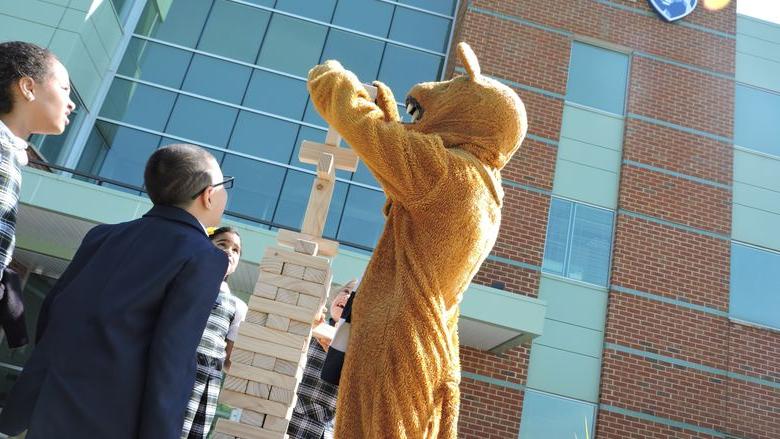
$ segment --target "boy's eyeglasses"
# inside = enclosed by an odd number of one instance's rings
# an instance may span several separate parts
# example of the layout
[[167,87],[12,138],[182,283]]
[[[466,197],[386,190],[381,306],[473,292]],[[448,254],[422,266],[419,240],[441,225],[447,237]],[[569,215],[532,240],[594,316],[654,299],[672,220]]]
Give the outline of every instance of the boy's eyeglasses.
[[225,190],[231,189],[233,186],[235,177],[231,176],[225,176],[225,180],[221,182],[215,184],[209,185],[205,187],[193,195],[190,199],[195,199],[199,196],[207,189],[210,187],[216,187],[222,185]]

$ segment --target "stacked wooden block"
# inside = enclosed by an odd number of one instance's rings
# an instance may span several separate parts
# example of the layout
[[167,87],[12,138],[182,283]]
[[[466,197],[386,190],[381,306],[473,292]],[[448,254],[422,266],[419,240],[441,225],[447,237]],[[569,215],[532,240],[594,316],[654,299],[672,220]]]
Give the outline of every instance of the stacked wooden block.
[[[260,274],[250,301],[246,321],[241,325],[231,358],[232,366],[227,373],[219,401],[233,408],[231,419],[218,419],[215,439],[284,439],[295,403],[297,387],[301,380],[314,318],[325,303],[332,278],[329,257],[335,256],[338,250],[338,243],[322,237],[336,180],[336,169],[355,172],[358,165],[358,157],[353,150],[340,147],[341,137],[334,129],[329,128],[324,144],[303,140],[299,155],[300,162],[316,165],[317,170],[300,233],[281,229],[277,236],[278,246],[268,248],[260,265]],[[365,85],[371,98],[376,99],[376,90],[373,86]],[[318,336],[329,336],[329,332],[320,332]]]
[[[231,368],[227,373],[219,401],[233,408],[231,419],[218,419],[215,438],[276,439],[284,437],[295,405],[297,387],[301,379],[312,328],[312,320],[325,303],[332,277],[328,258],[296,252],[293,248],[279,246],[268,248],[260,265],[260,275],[249,304],[249,309],[246,320],[241,326],[233,351]],[[305,251],[303,244],[299,250]]]

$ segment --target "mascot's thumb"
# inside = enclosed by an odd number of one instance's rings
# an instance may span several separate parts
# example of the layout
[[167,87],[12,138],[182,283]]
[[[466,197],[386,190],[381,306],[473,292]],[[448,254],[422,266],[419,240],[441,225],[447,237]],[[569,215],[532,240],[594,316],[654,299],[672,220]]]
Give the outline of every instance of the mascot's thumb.
[[397,105],[391,89],[383,83],[379,81],[374,81],[372,84],[377,88],[376,105],[384,112],[384,120],[387,122],[398,122],[400,118]]

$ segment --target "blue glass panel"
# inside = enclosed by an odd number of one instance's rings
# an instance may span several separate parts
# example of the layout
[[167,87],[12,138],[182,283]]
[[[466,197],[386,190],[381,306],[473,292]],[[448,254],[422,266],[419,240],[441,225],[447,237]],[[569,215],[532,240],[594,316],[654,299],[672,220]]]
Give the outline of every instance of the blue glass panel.
[[[312,186],[314,179],[314,175],[292,170],[287,175],[274,217],[274,222],[291,228],[300,229],[302,225]],[[335,187],[324,231],[323,236],[334,239],[346,196],[346,184],[338,182]]]
[[446,51],[446,46],[448,42],[451,20],[410,9],[398,7],[395,13],[389,36],[393,40],[442,53]]
[[203,100],[181,95],[178,99],[170,117],[170,120],[166,128],[166,132],[174,135],[220,147],[224,147],[227,143],[237,115],[237,110],[226,106]]
[[576,438],[595,437],[593,428],[595,415],[595,405],[527,389],[524,396],[519,439],[555,438]]
[[271,220],[281,188],[286,169],[277,166],[266,164],[245,158],[234,156],[228,154],[222,165],[223,175],[230,175],[235,177],[234,187],[229,191],[229,198],[227,209],[233,211],[259,219],[267,221]]
[[386,37],[389,29],[393,13],[394,6],[391,4],[373,0],[339,0],[334,14],[333,23],[347,28],[382,37]]
[[354,174],[351,180],[376,187],[380,187],[380,185],[369,170],[362,160],[359,163],[358,168]]
[[399,3],[406,4],[434,12],[451,16],[454,14],[455,0],[399,0]]
[[169,42],[189,47],[195,47],[202,30],[212,4],[212,0],[173,0],[166,14],[161,17],[156,1],[148,1],[135,31],[138,34],[152,37]]
[[181,90],[240,105],[243,98],[252,69],[248,67],[202,55],[195,54]]
[[608,280],[612,232],[613,212],[581,205],[576,205],[569,261],[567,271],[567,277],[599,285],[606,285]]
[[345,203],[348,188],[347,184],[341,182],[337,182],[334,191],[330,206],[330,208],[323,235],[324,237],[335,240]]
[[385,201],[385,193],[353,186],[349,190],[343,216],[338,234],[338,239],[371,247],[375,246],[384,226],[384,219],[382,211]]
[[133,38],[130,43],[118,70],[119,74],[152,82],[176,89],[180,87],[193,53],[149,41]]
[[116,78],[112,84],[105,101],[101,109],[100,116],[159,131],[163,129],[170,113],[175,97],[174,93],[125,80]]
[[327,31],[327,27],[309,22],[278,14],[274,14],[257,61],[258,65],[279,71],[303,77],[307,76],[309,70],[317,64],[319,60]]
[[239,115],[229,145],[230,149],[283,163],[288,163],[293,149],[298,130],[298,125],[289,122],[248,112],[242,111]]
[[322,61],[330,59],[336,59],[347,69],[352,71],[357,75],[359,79],[365,83],[370,83],[377,78],[384,43],[374,39],[333,29],[329,33],[322,57]]
[[254,64],[271,13],[257,8],[224,0],[216,0],[200,41],[198,45],[199,49],[230,58]]
[[313,102],[309,99],[306,105],[306,109],[304,115],[303,121],[325,128],[328,126],[327,122],[323,119],[314,106]]
[[573,206],[571,202],[555,198],[551,198],[550,207],[543,262],[543,267],[544,271],[562,275],[565,273],[566,256],[569,237],[569,231],[571,216],[573,212]]
[[442,61],[442,57],[422,52],[399,46],[388,44],[385,51],[378,78],[385,83],[392,89],[397,101],[403,102],[408,92],[415,84],[422,82],[435,81],[439,79]]
[[735,89],[735,115],[734,128],[735,144],[770,154],[780,156],[780,105],[780,94],[773,93],[738,84]]
[[336,0],[318,0],[314,1],[308,0],[277,0],[275,8],[281,10],[305,17],[329,23],[333,14]]
[[158,136],[132,129],[98,121],[95,128],[108,148],[99,163],[94,167],[99,167],[99,175],[110,179],[119,181],[139,187],[143,186],[143,173],[147,159],[157,148],[160,140]]
[[628,55],[574,41],[572,45],[566,99],[573,102],[617,114],[623,114],[628,71]]
[[743,245],[733,243],[731,249],[730,316],[735,318],[780,329],[780,278],[777,274],[780,270],[780,254]]
[[308,96],[305,82],[300,80],[260,70],[254,70],[246,94],[243,105],[248,107],[298,120],[302,116]]

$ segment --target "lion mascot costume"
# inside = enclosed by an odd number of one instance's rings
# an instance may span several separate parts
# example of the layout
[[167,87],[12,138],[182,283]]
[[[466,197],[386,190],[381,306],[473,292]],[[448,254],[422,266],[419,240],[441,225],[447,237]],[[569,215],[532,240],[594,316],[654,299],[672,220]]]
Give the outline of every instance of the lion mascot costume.
[[317,111],[348,142],[379,182],[387,197],[385,227],[368,266],[353,305],[351,335],[340,380],[335,437],[342,439],[406,438],[457,438],[460,372],[457,326],[461,297],[496,241],[500,225],[503,194],[500,171],[520,146],[528,127],[523,103],[512,89],[481,74],[476,57],[467,44],[461,42],[456,49],[468,75],[441,82],[419,83],[412,88],[405,102],[413,123],[401,123],[395,99],[387,86],[376,81],[377,98],[372,100],[356,76],[332,59],[310,70],[307,87]]

